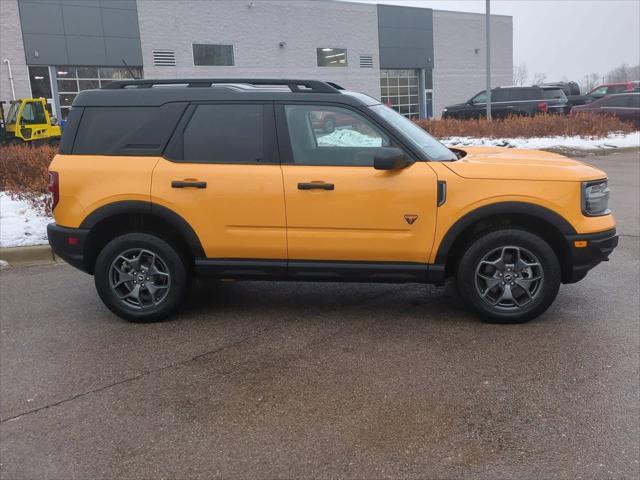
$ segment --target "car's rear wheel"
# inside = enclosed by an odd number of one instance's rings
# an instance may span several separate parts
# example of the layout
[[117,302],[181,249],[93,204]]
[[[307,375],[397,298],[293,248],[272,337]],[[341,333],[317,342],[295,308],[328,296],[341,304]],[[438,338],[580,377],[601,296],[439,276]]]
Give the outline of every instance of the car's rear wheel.
[[498,323],[521,323],[533,319],[546,311],[557,296],[561,279],[561,270],[557,256],[547,242],[535,234],[521,230],[511,229],[490,232],[478,238],[470,245],[460,261],[457,271],[457,282],[459,291],[463,299],[483,320]]
[[94,274],[96,288],[102,300],[109,309],[121,318],[134,322],[150,322],[162,320],[175,312],[184,299],[188,290],[189,278],[185,262],[177,250],[164,240],[154,235],[143,233],[134,233],[117,237],[107,244],[97,258]]

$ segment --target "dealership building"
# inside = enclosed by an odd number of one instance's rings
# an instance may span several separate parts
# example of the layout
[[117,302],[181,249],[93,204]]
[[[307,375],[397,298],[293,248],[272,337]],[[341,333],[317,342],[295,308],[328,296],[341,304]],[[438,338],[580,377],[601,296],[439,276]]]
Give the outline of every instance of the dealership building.
[[[373,96],[411,118],[439,116],[444,106],[466,100],[485,87],[485,16],[481,14],[433,10],[425,0],[420,8],[329,0],[0,0],[0,100],[28,97],[46,97],[54,113],[64,119],[78,91],[100,87],[115,79],[135,77],[154,78],[299,78],[326,80]],[[510,16],[491,15],[492,86],[507,85],[512,82],[513,26]]]

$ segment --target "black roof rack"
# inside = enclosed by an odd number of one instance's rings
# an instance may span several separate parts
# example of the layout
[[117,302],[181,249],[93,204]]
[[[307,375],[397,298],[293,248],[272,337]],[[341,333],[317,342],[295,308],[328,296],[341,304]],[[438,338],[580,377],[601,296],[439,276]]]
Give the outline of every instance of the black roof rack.
[[155,85],[185,85],[188,87],[210,87],[215,84],[243,84],[259,86],[263,85],[268,86],[287,86],[293,93],[339,93],[342,88],[337,85],[332,83],[315,80],[279,79],[240,79],[236,78],[192,79],[164,79],[120,80],[114,81],[103,87],[103,89],[147,88],[151,88]]

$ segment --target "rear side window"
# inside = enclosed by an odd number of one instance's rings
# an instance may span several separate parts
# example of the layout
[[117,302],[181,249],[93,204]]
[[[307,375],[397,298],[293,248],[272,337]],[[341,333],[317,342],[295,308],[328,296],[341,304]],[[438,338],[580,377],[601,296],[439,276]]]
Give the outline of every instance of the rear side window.
[[160,156],[186,106],[186,103],[170,103],[157,107],[85,107],[76,136],[72,154],[101,155],[146,156]]
[[511,92],[509,89],[497,89],[499,90],[494,90],[492,93],[492,102],[502,102],[509,101],[512,99]]
[[[183,133],[183,161],[198,163],[218,163],[251,164],[267,162],[265,144],[265,105],[259,104],[210,104],[206,105],[198,105]],[[270,104],[267,108],[272,108]]]

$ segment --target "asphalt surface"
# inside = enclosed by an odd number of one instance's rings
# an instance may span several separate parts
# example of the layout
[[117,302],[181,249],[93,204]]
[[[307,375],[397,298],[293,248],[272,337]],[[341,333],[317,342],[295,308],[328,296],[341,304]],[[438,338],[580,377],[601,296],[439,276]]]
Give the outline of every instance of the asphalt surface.
[[454,289],[409,285],[377,285],[257,282],[213,282],[197,285],[185,310],[173,321],[150,325],[131,325],[111,315],[99,300],[90,277],[63,265],[11,268],[0,273],[1,328],[0,337],[0,475],[5,479],[252,478],[312,478],[635,479],[640,477],[639,300],[640,244],[639,154],[629,153],[584,159],[609,171],[621,241],[610,262],[601,265],[579,284],[563,286],[556,302],[545,315],[526,325],[504,326],[482,324],[462,308]]

